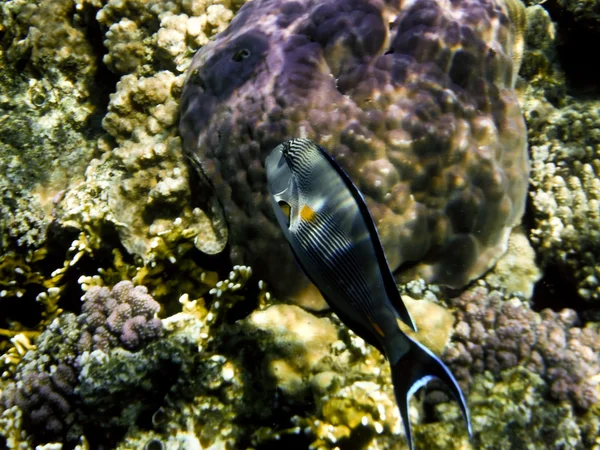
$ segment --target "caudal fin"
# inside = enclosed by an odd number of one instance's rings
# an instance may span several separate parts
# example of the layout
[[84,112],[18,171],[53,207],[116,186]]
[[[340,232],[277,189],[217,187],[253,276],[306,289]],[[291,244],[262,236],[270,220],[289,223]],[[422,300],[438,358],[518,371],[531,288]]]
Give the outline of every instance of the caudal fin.
[[410,449],[414,448],[409,416],[409,403],[412,396],[417,390],[424,386],[435,377],[448,385],[460,407],[467,426],[469,437],[471,437],[472,432],[468,408],[460,388],[450,371],[439,358],[424,346],[405,335],[409,343],[409,349],[399,360],[391,364],[391,371],[396,399]]

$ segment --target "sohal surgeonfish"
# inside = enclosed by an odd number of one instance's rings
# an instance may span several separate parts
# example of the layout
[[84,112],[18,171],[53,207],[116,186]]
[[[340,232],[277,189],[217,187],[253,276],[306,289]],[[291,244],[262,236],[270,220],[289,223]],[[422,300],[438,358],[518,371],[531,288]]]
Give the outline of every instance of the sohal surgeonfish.
[[468,410],[460,388],[448,368],[431,351],[402,332],[397,322],[398,318],[416,331],[413,321],[401,298],[389,266],[374,223],[362,195],[341,167],[320,147],[307,139],[293,139],[277,146],[266,159],[266,172],[271,201],[278,221],[298,263],[334,311],[346,325],[367,342],[384,354],[389,360],[396,399],[410,448],[414,449],[409,418],[409,401],[413,394],[434,377],[446,383],[461,408],[470,437],[471,427]]

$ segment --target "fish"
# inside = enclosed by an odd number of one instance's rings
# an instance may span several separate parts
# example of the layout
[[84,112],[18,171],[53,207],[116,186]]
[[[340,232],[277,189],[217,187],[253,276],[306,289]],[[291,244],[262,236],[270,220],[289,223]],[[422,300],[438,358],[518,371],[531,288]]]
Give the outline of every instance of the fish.
[[417,328],[401,297],[390,268],[374,222],[362,194],[346,173],[324,149],[310,140],[299,138],[286,141],[274,148],[265,160],[265,168],[269,197],[276,218],[298,264],[321,293],[331,308],[348,327],[368,343],[378,349],[389,361],[396,400],[410,450],[414,447],[409,415],[409,402],[414,393],[435,377],[446,384],[460,407],[470,438],[472,433],[469,411],[460,387],[449,369],[433,352],[403,332],[397,322],[398,318],[416,332]]

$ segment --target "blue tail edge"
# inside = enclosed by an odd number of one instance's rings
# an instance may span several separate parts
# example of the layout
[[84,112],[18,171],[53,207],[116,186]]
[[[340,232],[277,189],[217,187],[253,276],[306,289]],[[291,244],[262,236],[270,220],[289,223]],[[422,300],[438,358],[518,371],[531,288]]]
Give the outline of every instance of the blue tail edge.
[[439,379],[449,387],[454,398],[458,403],[467,426],[468,436],[472,437],[472,430],[469,413],[465,400],[459,385],[450,371],[442,361],[426,347],[406,336],[410,343],[408,350],[395,364],[391,364],[391,371],[395,394],[410,450],[414,450],[414,444],[409,415],[409,406],[410,400],[414,393],[424,386],[431,380],[435,378]]

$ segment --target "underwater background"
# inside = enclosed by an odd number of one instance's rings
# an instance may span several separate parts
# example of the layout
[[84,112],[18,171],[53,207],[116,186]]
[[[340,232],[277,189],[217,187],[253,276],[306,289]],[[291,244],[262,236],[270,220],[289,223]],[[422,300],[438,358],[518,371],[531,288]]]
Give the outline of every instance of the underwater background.
[[[398,279],[402,297],[420,329],[415,337],[439,355],[459,381],[471,413],[473,436],[469,441],[459,408],[442,385],[433,381],[410,404],[416,449],[600,449],[600,77],[593,63],[600,60],[600,12],[594,0],[502,1],[256,1],[237,14],[245,2],[200,0],[8,0],[0,8],[0,448],[81,449],[407,449],[385,357],[349,330],[318,296],[298,294],[305,283],[264,207],[264,154],[284,139],[304,135],[326,146],[363,191]],[[460,96],[443,89],[445,74],[466,93]],[[402,66],[394,55],[403,52],[412,59]],[[426,63],[446,60],[447,70]],[[430,98],[447,105],[441,114]],[[461,55],[455,68],[449,55]],[[486,84],[472,75],[485,73]],[[201,163],[210,182],[196,168]]]

